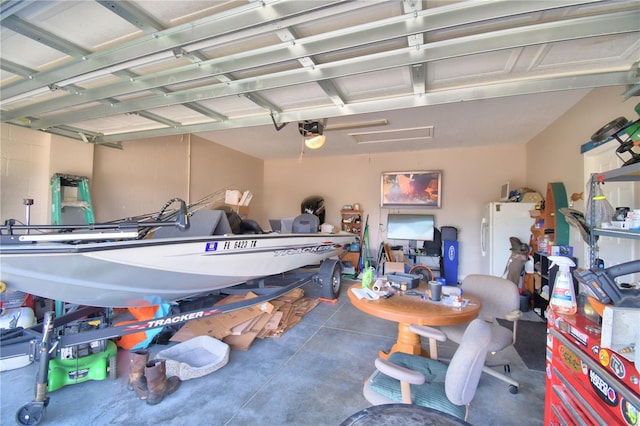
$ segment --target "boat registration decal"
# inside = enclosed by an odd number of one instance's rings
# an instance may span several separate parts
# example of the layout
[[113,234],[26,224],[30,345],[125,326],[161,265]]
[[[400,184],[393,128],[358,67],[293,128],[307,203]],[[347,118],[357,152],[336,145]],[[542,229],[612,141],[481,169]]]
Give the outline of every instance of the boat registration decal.
[[236,240],[232,241],[216,241],[207,243],[205,249],[206,252],[235,250],[242,249],[253,248],[257,247],[257,240]]

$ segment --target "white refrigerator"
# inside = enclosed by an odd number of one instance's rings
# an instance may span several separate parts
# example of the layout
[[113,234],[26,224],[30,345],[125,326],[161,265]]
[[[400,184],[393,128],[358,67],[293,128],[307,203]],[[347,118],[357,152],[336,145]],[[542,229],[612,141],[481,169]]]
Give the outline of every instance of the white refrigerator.
[[535,203],[497,202],[492,202],[485,205],[481,225],[481,241],[482,273],[501,277],[504,273],[511,253],[510,237],[517,237],[524,243],[529,244],[530,230],[534,224],[534,220],[530,215],[529,211],[535,208]]

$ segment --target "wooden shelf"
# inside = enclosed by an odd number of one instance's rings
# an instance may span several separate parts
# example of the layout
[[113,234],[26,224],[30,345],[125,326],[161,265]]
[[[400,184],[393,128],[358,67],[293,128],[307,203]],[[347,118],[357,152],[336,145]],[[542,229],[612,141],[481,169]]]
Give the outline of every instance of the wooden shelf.
[[[361,245],[362,243],[363,219],[363,211],[359,210],[341,210],[341,230],[345,232],[349,232],[357,235]],[[357,275],[359,272],[360,256],[361,250],[356,252],[348,251],[343,254],[341,258],[342,261],[349,261],[355,269]]]
[[360,236],[362,235],[362,222],[363,212],[359,210],[341,210],[341,229],[346,232],[354,233]]

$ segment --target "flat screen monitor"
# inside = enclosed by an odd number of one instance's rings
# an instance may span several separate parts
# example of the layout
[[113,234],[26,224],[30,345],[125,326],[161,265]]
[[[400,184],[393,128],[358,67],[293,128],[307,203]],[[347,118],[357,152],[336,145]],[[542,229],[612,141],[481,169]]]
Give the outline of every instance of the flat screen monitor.
[[387,229],[387,239],[409,240],[433,241],[434,237],[434,228],[435,224],[434,215],[422,214],[388,214]]

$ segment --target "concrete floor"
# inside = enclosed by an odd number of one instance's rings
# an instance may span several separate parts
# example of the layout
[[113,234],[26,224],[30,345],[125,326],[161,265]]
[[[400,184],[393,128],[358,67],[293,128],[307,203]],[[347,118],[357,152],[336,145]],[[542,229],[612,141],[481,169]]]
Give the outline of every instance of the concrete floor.
[[[321,303],[298,324],[279,338],[256,340],[248,352],[231,350],[229,364],[212,374],[184,382],[175,393],[166,397],[159,405],[151,406],[138,399],[126,388],[128,375],[128,351],[119,350],[117,380],[92,381],[65,387],[49,394],[51,399],[41,425],[290,425],[337,425],[354,413],[371,405],[362,396],[362,384],[374,369],[373,363],[379,350],[389,350],[397,333],[397,324],[372,317],[353,308],[346,295],[342,294],[337,304]],[[468,421],[475,425],[543,425],[545,373],[540,371],[528,370],[514,349],[509,349],[502,354],[511,364],[512,376],[520,382],[519,394],[509,393],[507,384],[487,375],[482,376]],[[14,416],[18,408],[34,399],[37,363],[23,368],[0,373],[0,425],[15,424]],[[453,353],[455,346],[445,343],[440,350],[441,357]],[[308,296],[319,296],[318,289],[312,285],[303,287]],[[152,355],[167,346],[151,346]],[[349,281],[343,281],[343,293],[350,285]]]

